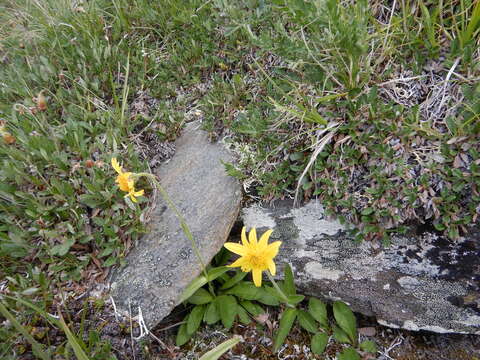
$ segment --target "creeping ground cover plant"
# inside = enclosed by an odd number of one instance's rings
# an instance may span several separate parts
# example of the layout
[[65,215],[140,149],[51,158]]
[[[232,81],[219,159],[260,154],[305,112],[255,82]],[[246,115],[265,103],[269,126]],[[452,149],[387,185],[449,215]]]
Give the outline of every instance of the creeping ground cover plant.
[[[231,329],[237,320],[246,326],[267,313],[264,305],[277,307],[279,312],[278,327],[274,335],[272,352],[277,352],[281,350],[288,336],[296,323],[311,335],[311,349],[314,354],[319,355],[325,352],[329,343],[341,344],[341,350],[337,355],[338,360],[359,360],[362,356],[371,359],[377,350],[374,342],[368,340],[360,341],[355,316],[348,306],[340,301],[334,301],[330,311],[325,303],[314,297],[310,297],[307,302],[304,295],[297,294],[293,272],[289,265],[285,264],[283,269],[284,279],[277,282],[274,278],[277,269],[274,259],[279,253],[281,241],[268,242],[273,230],[268,230],[262,234],[258,241],[256,228],[252,228],[248,234],[244,226],[241,233],[241,244],[228,242],[207,268],[205,272],[188,286],[180,299],[190,310],[179,329],[176,341],[178,346],[185,344],[192,338],[202,323],[209,325],[220,323],[227,329]],[[225,248],[241,257],[228,265],[231,255]],[[265,270],[269,281],[262,281],[262,275]],[[246,279],[248,272],[252,273],[253,282]],[[257,326],[262,326],[260,321]]]

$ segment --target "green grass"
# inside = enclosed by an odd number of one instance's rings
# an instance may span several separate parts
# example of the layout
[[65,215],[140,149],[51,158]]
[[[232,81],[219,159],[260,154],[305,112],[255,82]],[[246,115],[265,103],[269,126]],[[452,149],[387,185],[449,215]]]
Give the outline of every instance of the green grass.
[[[480,128],[479,4],[469,0],[441,1],[396,1],[396,9],[382,1],[318,1],[288,0],[198,1],[100,0],[74,3],[64,0],[1,0],[0,5],[0,125],[16,142],[0,140],[0,282],[6,294],[31,301],[46,310],[56,309],[58,289],[72,281],[84,284],[102,275],[101,269],[122,264],[127,251],[146,230],[144,218],[148,212],[151,190],[145,182],[146,196],[135,207],[125,203],[114,183],[115,173],[108,163],[115,155],[129,171],[149,171],[148,163],[140,154],[151,134],[161,141],[174,141],[192,110],[198,111],[213,140],[224,137],[239,159],[226,169],[245,183],[249,196],[269,200],[280,198],[320,199],[333,214],[356,225],[359,238],[386,240],[412,222],[426,221],[452,238],[469,231],[468,226],[478,220],[480,197],[480,150],[477,139]],[[0,334],[0,357],[13,355],[21,342],[10,330]],[[8,303],[21,325],[29,324],[29,314],[21,303]],[[157,104],[142,114],[134,108],[141,92]],[[41,92],[47,99],[46,111],[38,111],[35,97]],[[432,107],[420,106],[431,99]]]

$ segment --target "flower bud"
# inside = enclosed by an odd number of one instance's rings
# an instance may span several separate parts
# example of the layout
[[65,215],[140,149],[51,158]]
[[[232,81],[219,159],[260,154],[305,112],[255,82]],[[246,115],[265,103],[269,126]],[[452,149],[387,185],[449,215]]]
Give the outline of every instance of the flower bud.
[[41,111],[45,111],[47,108],[47,104],[45,96],[40,92],[37,97],[36,100],[36,105],[37,109]]
[[16,140],[14,136],[9,133],[4,133],[3,136],[4,141],[8,144],[12,144],[15,143]]

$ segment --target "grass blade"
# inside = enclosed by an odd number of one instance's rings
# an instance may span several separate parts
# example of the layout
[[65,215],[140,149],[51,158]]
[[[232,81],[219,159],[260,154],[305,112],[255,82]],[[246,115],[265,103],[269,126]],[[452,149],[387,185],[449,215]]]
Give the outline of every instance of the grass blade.
[[0,313],[20,332],[31,345],[36,356],[37,356],[43,360],[51,360],[50,356],[44,351],[42,345],[35,340],[30,334],[16,319],[0,301]]
[[204,354],[199,360],[216,360],[224,353],[232,348],[242,340],[242,336],[236,336],[231,339],[225,341],[213,349]]

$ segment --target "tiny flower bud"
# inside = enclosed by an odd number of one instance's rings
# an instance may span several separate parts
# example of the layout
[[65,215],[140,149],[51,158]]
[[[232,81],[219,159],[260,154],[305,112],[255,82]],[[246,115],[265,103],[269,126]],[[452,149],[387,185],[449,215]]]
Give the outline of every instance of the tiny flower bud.
[[85,166],[88,168],[92,168],[95,164],[95,162],[93,160],[89,159],[85,161]]
[[37,97],[36,99],[36,103],[37,109],[41,111],[45,111],[47,108],[47,104],[45,96],[40,92]]
[[5,133],[4,135],[3,133],[3,137],[4,141],[8,144],[12,144],[15,143],[16,139],[9,133]]

